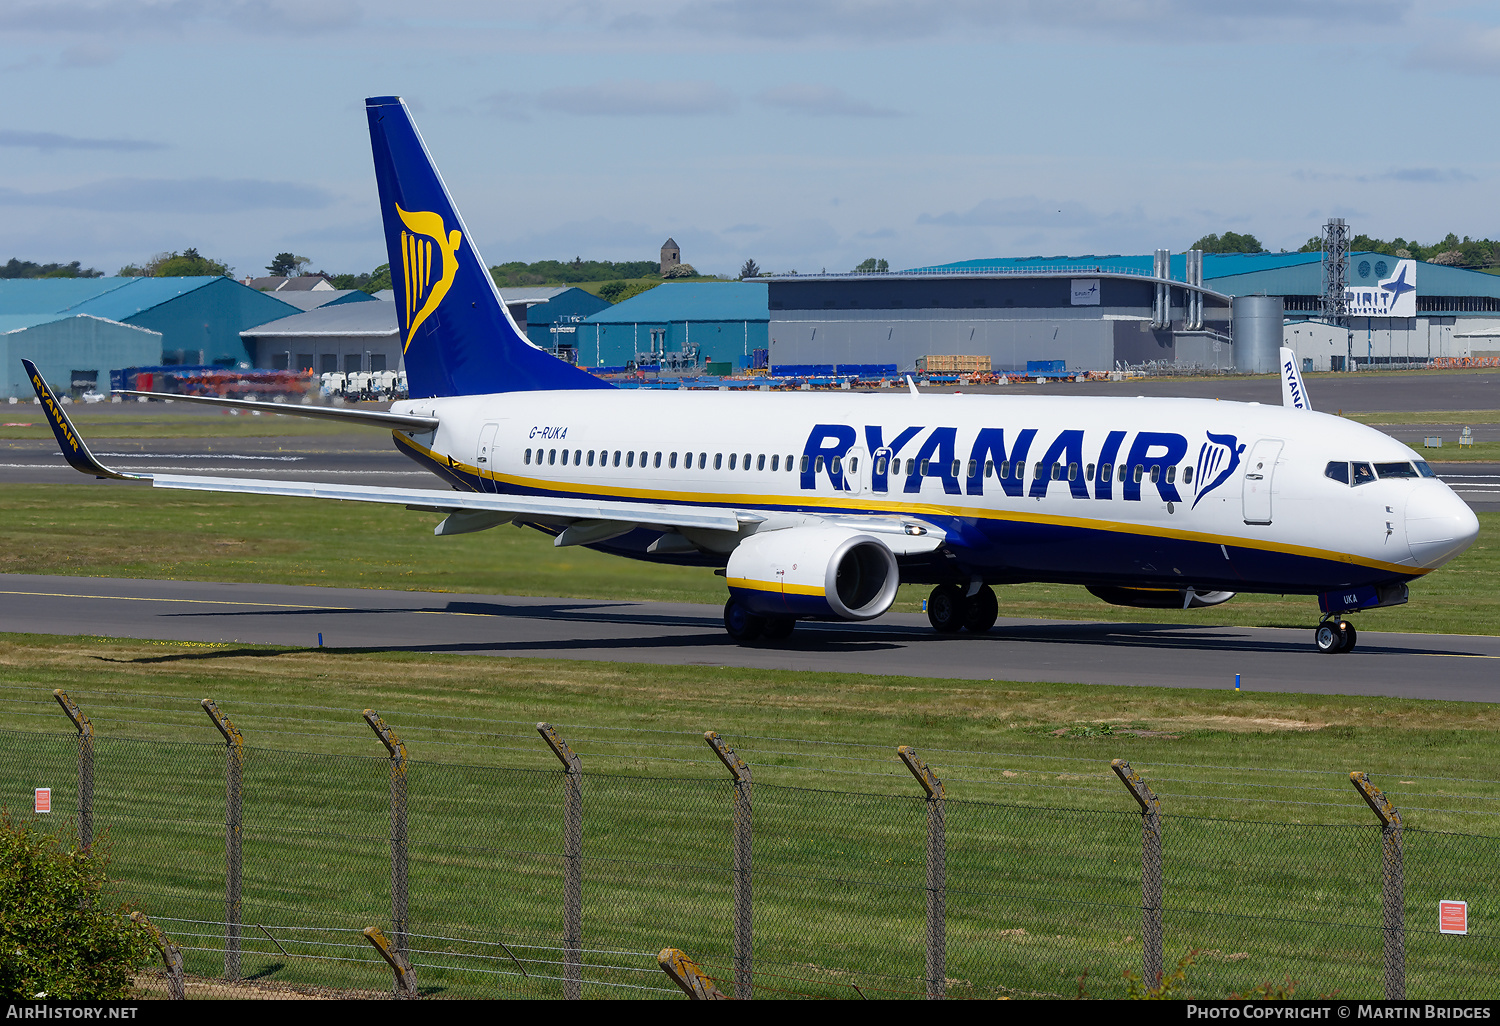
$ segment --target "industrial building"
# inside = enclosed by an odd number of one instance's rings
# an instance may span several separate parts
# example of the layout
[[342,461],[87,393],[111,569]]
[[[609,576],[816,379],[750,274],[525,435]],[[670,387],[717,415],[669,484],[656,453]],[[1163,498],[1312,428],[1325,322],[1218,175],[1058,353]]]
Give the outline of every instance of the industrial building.
[[768,286],[760,282],[667,282],[585,318],[575,332],[577,363],[584,367],[660,366],[666,370],[691,370],[712,363],[727,363],[739,368],[748,367],[754,351],[768,346]]
[[395,303],[375,300],[368,302],[343,302],[277,319],[241,332],[245,349],[250,353],[255,369],[310,371],[314,373],[400,371],[403,352]]
[[253,326],[297,312],[297,308],[224,276],[169,277],[114,277],[58,279],[9,279],[0,281],[0,316],[72,316],[81,314],[147,329],[159,335],[161,347],[149,357],[107,368],[143,364],[236,366],[250,360],[239,333]]
[[517,325],[535,345],[557,354],[576,363],[578,325],[590,316],[611,307],[608,301],[575,286],[543,286],[537,287],[506,288],[501,294]]
[[162,349],[162,333],[150,329],[88,314],[9,314],[0,314],[0,398],[30,399],[35,395],[20,360],[31,359],[55,393],[77,395],[93,390],[108,391],[111,369],[158,362]]
[[[989,356],[995,371],[1025,372],[1038,364],[1069,373],[1139,367],[1270,370],[1278,344],[1266,324],[1286,318],[1281,341],[1296,348],[1308,370],[1417,364],[1436,358],[1468,358],[1500,349],[1500,276],[1368,253],[1349,254],[1348,294],[1382,294],[1403,262],[1411,272],[1403,282],[1407,316],[1352,315],[1343,329],[1317,323],[1324,292],[1322,254],[1165,254],[1150,255],[975,260],[890,273],[780,276],[768,279],[770,365],[895,364],[907,370],[923,355],[953,353]],[[1234,322],[1258,325],[1260,342],[1252,356]]]

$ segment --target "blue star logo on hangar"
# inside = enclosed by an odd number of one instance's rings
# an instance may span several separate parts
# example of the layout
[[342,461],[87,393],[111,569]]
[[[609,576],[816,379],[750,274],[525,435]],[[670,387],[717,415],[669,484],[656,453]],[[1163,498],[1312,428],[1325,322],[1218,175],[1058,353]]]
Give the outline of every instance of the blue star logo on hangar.
[[1416,286],[1405,281],[1407,267],[1403,265],[1396,278],[1392,281],[1380,285],[1381,289],[1390,293],[1389,301],[1392,306],[1397,302],[1404,293],[1414,291]]

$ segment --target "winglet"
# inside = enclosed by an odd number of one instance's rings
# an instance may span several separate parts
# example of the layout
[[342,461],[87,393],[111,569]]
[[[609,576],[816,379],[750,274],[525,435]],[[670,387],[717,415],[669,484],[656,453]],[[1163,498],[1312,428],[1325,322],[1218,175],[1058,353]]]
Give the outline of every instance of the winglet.
[[1312,409],[1297,367],[1297,357],[1293,350],[1283,347],[1280,351],[1281,375],[1283,406],[1308,411]]
[[150,480],[152,476],[120,473],[105,466],[96,459],[65,413],[61,404],[43,378],[32,361],[23,359],[22,363],[39,400],[49,416],[49,422],[63,455],[70,465],[80,472],[102,478],[111,478],[123,480]]

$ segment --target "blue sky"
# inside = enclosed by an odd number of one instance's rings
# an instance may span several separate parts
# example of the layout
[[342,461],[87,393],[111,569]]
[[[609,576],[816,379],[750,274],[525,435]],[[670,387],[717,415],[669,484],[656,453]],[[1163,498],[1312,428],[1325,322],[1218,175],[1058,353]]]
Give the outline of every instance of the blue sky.
[[768,270],[846,270],[870,255],[899,267],[981,257],[1181,250],[1205,232],[1254,232],[1269,248],[1297,248],[1331,215],[1346,216],[1355,232],[1432,240],[1448,232],[1500,237],[1493,99],[1500,85],[1500,8],[1496,4],[1165,0],[913,0],[904,3],[843,0],[348,3],[311,0],[0,0],[0,259],[79,260],[108,272],[161,251],[194,247],[251,274],[288,248],[334,273],[384,263],[362,101],[366,95],[405,95],[485,259],[653,259],[668,235],[703,273],[733,273],[747,256]]

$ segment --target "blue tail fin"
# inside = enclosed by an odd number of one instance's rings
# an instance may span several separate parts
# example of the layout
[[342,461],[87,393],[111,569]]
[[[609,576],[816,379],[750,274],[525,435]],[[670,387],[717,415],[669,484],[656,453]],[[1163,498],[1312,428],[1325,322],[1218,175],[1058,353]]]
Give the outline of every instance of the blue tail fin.
[[410,395],[419,398],[525,391],[609,388],[608,383],[553,357],[529,342],[513,322],[415,127],[407,108],[399,97],[374,97],[366,100],[373,155]]

